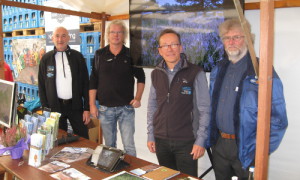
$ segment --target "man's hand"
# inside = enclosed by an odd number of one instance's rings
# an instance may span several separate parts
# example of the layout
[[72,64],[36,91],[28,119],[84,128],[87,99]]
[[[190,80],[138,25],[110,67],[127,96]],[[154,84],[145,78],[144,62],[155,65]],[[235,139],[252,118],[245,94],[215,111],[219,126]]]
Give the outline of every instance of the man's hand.
[[189,154],[193,155],[193,159],[195,160],[198,159],[203,156],[205,152],[205,148],[202,147],[194,144],[193,147],[192,152]]
[[141,105],[140,101],[136,99],[134,99],[130,102],[130,106],[131,105],[135,108],[139,108]]
[[156,142],[150,141],[147,143],[148,148],[150,152],[155,153],[156,152],[155,143]]
[[97,118],[98,116],[98,110],[96,105],[94,104],[95,105],[90,105],[90,114],[92,118]]
[[88,111],[84,111],[83,114],[83,121],[86,126],[90,121],[90,112]]

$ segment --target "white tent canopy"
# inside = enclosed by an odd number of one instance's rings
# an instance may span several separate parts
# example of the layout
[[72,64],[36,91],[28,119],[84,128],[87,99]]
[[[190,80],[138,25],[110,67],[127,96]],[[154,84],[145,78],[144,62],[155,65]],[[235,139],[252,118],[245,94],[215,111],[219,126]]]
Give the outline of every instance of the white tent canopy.
[[104,12],[112,16],[116,15],[129,14],[129,0],[60,0],[63,2],[67,4],[77,10],[80,11],[89,13],[94,12],[100,13]]

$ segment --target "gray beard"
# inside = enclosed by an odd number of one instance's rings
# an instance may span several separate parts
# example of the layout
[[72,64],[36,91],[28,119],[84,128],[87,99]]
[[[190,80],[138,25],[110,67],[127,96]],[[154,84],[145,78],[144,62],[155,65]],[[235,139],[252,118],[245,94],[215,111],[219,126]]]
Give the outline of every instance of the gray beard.
[[246,46],[245,48],[239,50],[233,51],[226,51],[227,54],[229,59],[232,63],[236,63],[237,62],[244,57],[247,51],[247,50]]

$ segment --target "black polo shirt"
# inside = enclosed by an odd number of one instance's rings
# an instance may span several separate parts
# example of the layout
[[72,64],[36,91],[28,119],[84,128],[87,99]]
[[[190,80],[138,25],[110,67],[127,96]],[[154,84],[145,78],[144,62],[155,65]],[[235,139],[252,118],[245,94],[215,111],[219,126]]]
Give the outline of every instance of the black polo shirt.
[[97,89],[97,99],[99,100],[99,104],[105,106],[112,107],[128,105],[134,97],[134,91],[135,77],[138,83],[145,83],[145,74],[142,68],[138,68],[133,66],[128,47],[123,46],[121,52],[116,56],[109,51],[109,45],[105,47],[96,51],[92,71],[90,78],[90,89]]

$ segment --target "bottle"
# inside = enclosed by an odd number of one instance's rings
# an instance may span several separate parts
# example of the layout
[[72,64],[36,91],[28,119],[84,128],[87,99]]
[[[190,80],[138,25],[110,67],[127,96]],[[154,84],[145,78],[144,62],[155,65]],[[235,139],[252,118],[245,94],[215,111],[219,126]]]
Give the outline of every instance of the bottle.
[[238,177],[236,176],[232,176],[231,180],[238,180]]
[[252,165],[249,169],[249,173],[248,180],[254,180],[254,168]]

